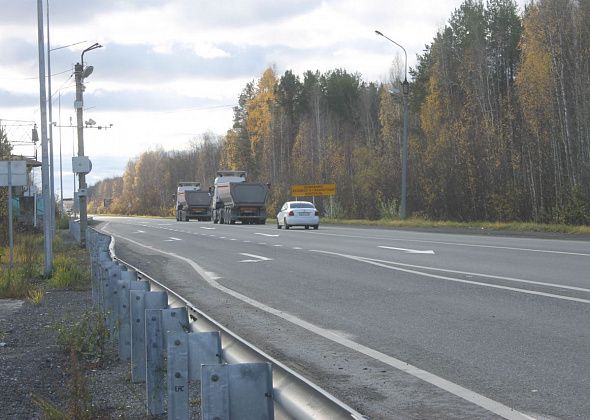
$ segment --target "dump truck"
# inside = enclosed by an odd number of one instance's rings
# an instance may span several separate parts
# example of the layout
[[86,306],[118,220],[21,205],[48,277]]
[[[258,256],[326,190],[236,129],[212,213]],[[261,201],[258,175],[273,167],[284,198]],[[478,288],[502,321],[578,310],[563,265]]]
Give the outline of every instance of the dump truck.
[[209,191],[203,190],[200,189],[200,183],[196,182],[179,182],[176,195],[176,221],[188,221],[191,219],[196,219],[202,221],[211,221],[211,197]]
[[266,211],[266,202],[269,190],[269,185],[261,183],[247,182],[245,171],[218,171],[213,185],[210,189],[212,194],[211,207],[211,214],[213,223],[230,224],[234,224],[237,220],[244,224],[265,224],[267,216]]

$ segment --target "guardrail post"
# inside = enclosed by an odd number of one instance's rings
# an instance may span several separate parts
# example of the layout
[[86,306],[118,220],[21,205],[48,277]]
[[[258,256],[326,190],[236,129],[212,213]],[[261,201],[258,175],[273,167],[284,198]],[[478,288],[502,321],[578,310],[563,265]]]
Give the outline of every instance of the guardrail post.
[[168,341],[167,350],[168,362],[167,366],[168,386],[168,420],[183,420],[189,418],[189,355],[188,334],[185,332],[170,332],[166,334]]
[[112,338],[114,336],[115,324],[115,309],[114,298],[118,280],[121,278],[121,267],[115,262],[107,271],[107,279],[104,284],[105,292],[104,296],[105,300],[105,307],[107,326]]
[[148,414],[153,415],[165,413],[164,404],[165,373],[164,364],[164,352],[167,347],[167,332],[186,332],[189,326],[188,315],[188,311],[186,307],[181,307],[156,310],[150,310],[146,308],[146,322],[145,326],[146,354],[146,391],[148,410]]
[[101,265],[99,280],[98,290],[99,306],[106,315],[107,305],[106,301],[108,284],[109,278],[109,269],[115,265],[115,262],[108,257],[108,259],[102,261]]
[[145,314],[145,334],[146,366],[146,383],[147,415],[160,415],[165,413],[164,402],[164,393],[165,389],[164,378],[164,335],[162,317],[162,310],[150,309],[146,309]]
[[219,331],[211,331],[213,332],[189,333],[188,337],[189,355],[189,379],[196,382],[201,380],[201,365],[222,364],[221,336]]
[[242,364],[220,365],[203,365],[201,383],[201,411],[203,420],[240,418],[247,419],[257,419],[274,420],[272,381],[272,367],[270,363],[244,363]]
[[119,316],[118,320],[119,328],[119,337],[118,344],[120,360],[127,362],[131,360],[131,322],[130,293],[131,290],[140,290],[149,291],[149,283],[144,281],[136,281],[137,277],[137,273],[133,271],[123,271],[121,274],[123,279],[118,281],[119,295]]
[[131,375],[133,383],[138,383],[145,382],[146,378],[146,357],[145,320],[145,309],[162,309],[167,307],[167,292],[156,291],[130,290],[131,328]]

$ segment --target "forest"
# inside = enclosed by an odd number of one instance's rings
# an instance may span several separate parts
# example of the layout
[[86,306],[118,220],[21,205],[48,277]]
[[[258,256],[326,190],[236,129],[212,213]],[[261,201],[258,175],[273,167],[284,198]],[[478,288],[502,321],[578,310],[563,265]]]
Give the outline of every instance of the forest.
[[[512,0],[465,1],[417,58],[417,66],[410,71],[409,118],[408,215],[439,220],[532,221],[542,223],[590,224],[590,2],[585,0],[534,0],[521,13]],[[288,199],[291,184],[337,183],[337,192],[332,209],[337,217],[377,219],[397,217],[401,185],[401,151],[403,120],[401,97],[390,92],[403,81],[403,67],[394,61],[388,83],[364,81],[361,75],[337,68],[323,73],[310,70],[299,76],[288,70],[280,76],[272,66],[243,88],[234,112],[233,125],[223,137],[209,133],[193,140],[188,151],[149,150],[129,161],[123,176],[102,180],[90,188],[89,211],[125,214],[172,215],[177,181],[200,181],[205,188],[212,184],[217,169],[247,170],[251,181],[271,182],[269,215]],[[329,200],[317,199],[321,211],[326,212]]]

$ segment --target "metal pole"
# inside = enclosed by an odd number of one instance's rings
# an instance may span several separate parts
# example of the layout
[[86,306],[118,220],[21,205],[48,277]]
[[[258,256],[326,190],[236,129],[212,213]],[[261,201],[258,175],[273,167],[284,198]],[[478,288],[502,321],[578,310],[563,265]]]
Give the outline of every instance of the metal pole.
[[13,233],[13,222],[12,199],[12,179],[11,164],[11,160],[8,160],[8,216],[9,220],[8,223],[9,245],[9,268],[12,269],[13,267],[13,256],[14,252]]
[[409,84],[407,80],[407,54],[406,50],[403,46],[379,31],[375,30],[376,34],[383,37],[402,49],[405,56],[404,81],[402,83],[404,118],[403,134],[402,153],[402,172],[401,199],[399,215],[402,220],[406,218],[407,188],[408,141],[408,104]]
[[64,214],[63,195],[63,183],[62,160],[62,138],[61,115],[61,92],[59,92],[58,101],[58,110],[59,132],[59,151],[60,173],[60,212],[62,218]]
[[46,0],[47,10],[46,14],[47,26],[47,54],[48,100],[49,131],[49,138],[48,138],[50,150],[49,149],[50,169],[50,188],[51,210],[51,228],[52,238],[55,234],[55,195],[54,172],[53,134],[52,105],[51,75],[50,52],[50,40],[49,17],[49,0]]
[[409,92],[407,79],[406,81],[405,79],[403,89],[403,109],[404,113],[403,120],[403,132],[402,155],[402,187],[400,209],[400,219],[406,219],[407,191],[407,177],[408,155],[408,94]]
[[51,223],[51,217],[50,215],[51,207],[49,187],[49,177],[47,127],[47,119],[46,98],[45,75],[44,39],[43,26],[43,11],[42,0],[37,0],[38,28],[39,75],[40,95],[41,131],[42,153],[42,188],[44,203],[43,227],[44,231],[45,266],[44,273],[46,277],[50,277],[52,273],[52,246]]
[[[78,156],[84,156],[83,122],[83,86],[82,82],[83,76],[83,64],[79,63],[75,63],[75,70],[76,92],[76,100],[75,104],[77,119],[78,154]],[[85,190],[86,188],[85,173],[79,173],[79,191],[78,195],[80,219],[80,245],[83,249],[85,247],[86,239],[87,215]]]

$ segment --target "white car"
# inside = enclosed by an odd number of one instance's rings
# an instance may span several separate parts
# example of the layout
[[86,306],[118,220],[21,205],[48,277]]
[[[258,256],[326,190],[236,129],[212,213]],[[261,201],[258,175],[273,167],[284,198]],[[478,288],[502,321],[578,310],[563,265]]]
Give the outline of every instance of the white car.
[[313,203],[305,201],[291,201],[285,202],[277,216],[277,228],[281,229],[283,225],[287,230],[292,226],[304,226],[307,230],[311,225],[315,229],[319,229],[319,213]]

